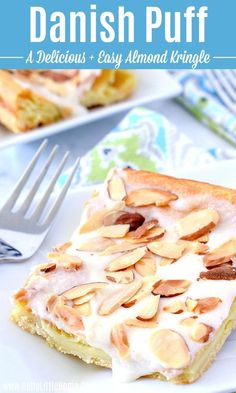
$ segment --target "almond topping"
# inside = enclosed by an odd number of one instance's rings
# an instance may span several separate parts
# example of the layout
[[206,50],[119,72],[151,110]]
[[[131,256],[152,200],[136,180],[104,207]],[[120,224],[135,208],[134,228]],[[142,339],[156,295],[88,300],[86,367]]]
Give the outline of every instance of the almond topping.
[[91,307],[89,302],[87,302],[79,305],[75,305],[74,307],[77,312],[82,316],[87,316],[91,315]]
[[121,225],[117,224],[119,225],[115,225],[103,226],[102,227],[98,229],[98,234],[101,236],[109,238],[121,238],[125,236],[129,231],[130,227],[131,226],[127,224]]
[[194,324],[191,330],[190,337],[193,341],[200,343],[204,343],[208,341],[209,337],[209,336],[213,331],[214,329],[210,326],[203,323],[198,323]]
[[222,302],[220,298],[216,297],[207,297],[209,298],[196,299],[196,300],[188,298],[186,301],[187,310],[194,313],[199,314],[205,313],[213,310],[217,307],[220,302]]
[[211,270],[203,272],[200,273],[200,279],[217,280],[236,280],[236,268],[229,266],[218,266],[220,267],[212,268]]
[[187,290],[191,283],[187,280],[161,280],[154,284],[154,288],[152,292],[154,295],[158,295],[158,294],[164,297],[167,297],[179,295],[187,291]]
[[48,273],[55,270],[56,268],[56,263],[52,262],[53,263],[49,263],[41,265],[39,267],[40,272]]
[[155,254],[165,258],[176,259],[174,260],[179,259],[182,255],[186,246],[183,244],[170,243],[162,241],[157,241],[159,242],[153,242],[148,244],[147,246],[150,251]]
[[90,282],[92,283],[88,283],[76,286],[64,292],[63,291],[63,296],[68,300],[73,300],[77,298],[79,298],[88,294],[88,293],[95,292],[98,290],[104,289],[108,284],[109,283],[103,282]]
[[122,211],[125,206],[124,202],[117,202],[116,204],[111,207],[107,208],[104,208],[97,210],[91,214],[90,215],[87,219],[87,220],[79,229],[79,233],[83,234],[92,231],[96,230],[102,226],[103,224],[104,217],[111,213],[117,212],[118,211]]
[[125,198],[125,202],[127,206],[135,207],[139,207],[153,205],[160,207],[168,206],[169,203],[174,200],[178,199],[179,198],[175,195],[167,191],[160,190],[154,189],[137,189],[128,193],[127,197]]
[[56,303],[56,305],[54,307],[53,311],[56,317],[60,319],[64,322],[71,327],[76,329],[83,330],[84,328],[83,323],[81,317],[77,311],[71,307],[62,304]]
[[175,263],[175,260],[170,258],[162,258],[159,263],[160,266],[166,266],[172,264],[174,261]]
[[137,229],[134,232],[133,237],[138,239],[142,237],[151,229],[157,226],[158,222],[156,219],[152,219],[152,220],[146,222]]
[[162,228],[158,227],[155,227],[147,231],[145,235],[139,238],[135,237],[135,232],[129,232],[127,236],[126,235],[126,240],[133,243],[143,243],[152,242],[164,236],[165,232],[166,231]]
[[150,295],[149,296],[147,299],[147,303],[145,308],[140,311],[138,316],[137,317],[138,320],[142,320],[143,321],[152,319],[156,316],[158,309],[160,296],[156,296]]
[[148,320],[142,321],[144,320],[139,320],[136,318],[132,318],[134,319],[129,319],[125,321],[125,325],[129,326],[130,327],[147,328],[153,328],[157,327],[157,325],[156,321]]
[[202,255],[207,253],[209,249],[207,245],[202,243],[198,241],[184,241],[185,247],[186,245],[185,252],[186,254],[191,252],[192,253]]
[[112,245],[106,248],[101,254],[102,255],[110,255],[122,252],[132,251],[132,250],[145,246],[145,243],[134,243],[122,242],[124,243],[116,244]]
[[111,272],[106,274],[106,277],[109,281],[121,284],[126,284],[132,282],[134,279],[134,273],[132,269],[126,269],[124,270],[115,272]]
[[134,266],[137,273],[144,277],[146,276],[153,275],[156,273],[156,263],[152,257],[145,256],[137,262]]
[[198,242],[203,243],[207,243],[209,240],[209,235],[207,234],[205,235],[204,235],[196,239]]
[[113,176],[108,182],[108,192],[111,199],[117,201],[121,201],[125,198],[126,194],[125,186],[124,182],[122,178],[118,176]]
[[178,230],[180,238],[184,240],[195,240],[201,236],[206,234],[216,226],[218,222],[220,217],[216,210],[210,209],[205,209],[201,210],[192,212],[183,218],[178,221]]
[[14,299],[17,301],[21,301],[26,299],[27,297],[27,292],[25,288],[22,288],[18,290],[14,295]]
[[82,243],[77,246],[77,249],[81,251],[95,252],[99,252],[103,251],[108,247],[112,246],[114,243],[111,239],[107,238],[99,237],[95,237],[97,238],[93,238],[89,239]]
[[134,231],[142,225],[145,220],[145,219],[141,214],[137,213],[123,213],[117,219],[115,223],[116,224],[129,224],[130,226],[130,231]]
[[111,341],[117,350],[120,356],[123,358],[127,357],[129,353],[129,347],[128,338],[124,328],[124,326],[123,324],[119,324],[115,326],[114,326],[111,331]]
[[94,297],[95,293],[96,292],[90,292],[85,295],[75,299],[73,299],[73,304],[76,305],[81,305],[88,302]]
[[73,242],[69,241],[67,242],[66,242],[62,244],[60,244],[54,247],[53,250],[57,252],[64,252],[73,244],[71,243]]
[[[55,306],[57,302],[61,301],[60,297],[59,297],[56,295],[50,295],[48,299],[46,305],[46,309],[48,312],[52,312],[54,307]],[[63,304],[62,301],[61,304]]]
[[166,312],[173,314],[179,314],[185,311],[185,305],[184,303],[180,301],[176,301],[176,302],[168,304],[167,306],[163,307],[163,310]]
[[82,261],[78,262],[65,262],[59,265],[59,267],[67,271],[75,270],[79,270],[80,266],[81,268],[81,263]]
[[191,358],[190,353],[186,344],[182,336],[178,333],[172,330],[166,329],[155,331],[151,337],[150,342],[150,348],[157,357],[162,366],[168,368],[180,369],[186,367],[190,362]]
[[65,254],[67,253],[55,252],[50,252],[52,253],[48,253],[48,259],[54,259],[58,262],[67,263],[76,263],[77,266],[81,266],[82,264],[82,260],[78,257],[73,255]]
[[126,286],[122,289],[117,290],[113,293],[108,296],[101,304],[98,311],[98,314],[104,316],[108,315],[112,313],[118,309],[121,305],[125,303],[136,294],[136,292],[140,289],[142,285],[142,281],[140,280],[141,281],[136,280],[136,281],[130,284],[126,284]]
[[154,283],[155,283],[155,279],[150,277],[146,277],[148,278],[144,279],[143,283],[140,289],[128,300],[121,305],[126,308],[127,308],[131,307],[137,303],[139,301],[148,295],[150,295],[152,291]]
[[189,337],[194,341],[200,343],[204,343],[208,341],[210,333],[213,332],[214,329],[210,326],[200,322],[201,323],[197,322],[197,317],[189,317],[191,318],[187,318],[182,321],[181,320],[181,325],[185,327],[188,331]]
[[146,247],[140,247],[142,248],[138,248],[132,251],[113,260],[108,266],[105,270],[109,272],[112,272],[124,269],[129,267],[133,265],[137,262],[142,258],[143,258],[146,252]]
[[231,239],[206,255],[205,255],[204,259],[204,263],[206,267],[213,267],[230,261],[232,257],[236,256],[236,239]]

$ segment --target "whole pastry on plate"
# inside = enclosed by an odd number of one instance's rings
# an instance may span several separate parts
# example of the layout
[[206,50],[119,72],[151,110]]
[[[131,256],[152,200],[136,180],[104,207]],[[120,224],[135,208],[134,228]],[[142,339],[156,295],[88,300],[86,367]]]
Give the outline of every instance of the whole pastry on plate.
[[0,70],[0,122],[10,130],[16,133],[25,132],[38,127],[54,123],[68,117],[85,113],[87,108],[109,105],[116,102],[124,100],[131,95],[135,87],[135,78],[132,72],[120,70]]
[[87,203],[79,227],[74,233],[70,241],[56,247],[48,256],[49,261],[35,267],[22,288],[14,294],[15,305],[11,317],[19,326],[33,334],[37,334],[45,338],[50,346],[55,347],[60,351],[77,356],[85,362],[112,368],[114,375],[124,380],[130,380],[145,376],[177,383],[190,383],[198,379],[211,364],[236,323],[236,269],[235,265],[236,251],[236,191],[222,187],[189,180],[185,180],[147,172],[128,169],[113,169],[104,185]]

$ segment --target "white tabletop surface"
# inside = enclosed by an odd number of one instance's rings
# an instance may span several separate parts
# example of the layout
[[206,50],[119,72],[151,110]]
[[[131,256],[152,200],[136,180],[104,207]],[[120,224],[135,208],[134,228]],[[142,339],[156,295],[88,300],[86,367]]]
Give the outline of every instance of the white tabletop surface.
[[[83,155],[103,138],[126,114],[123,112],[105,119],[79,127],[68,132],[64,132],[49,138],[49,147],[57,143],[60,147],[61,154],[67,150],[71,150],[71,164],[76,157]],[[231,145],[215,134],[204,125],[197,120],[176,102],[172,100],[167,100],[160,102],[153,102],[145,107],[159,112],[163,114],[178,127],[179,130],[187,135],[194,141],[195,145],[207,148],[215,147],[230,148]],[[5,197],[16,181],[31,158],[41,141],[30,143],[8,148],[0,151],[0,197],[1,201]]]

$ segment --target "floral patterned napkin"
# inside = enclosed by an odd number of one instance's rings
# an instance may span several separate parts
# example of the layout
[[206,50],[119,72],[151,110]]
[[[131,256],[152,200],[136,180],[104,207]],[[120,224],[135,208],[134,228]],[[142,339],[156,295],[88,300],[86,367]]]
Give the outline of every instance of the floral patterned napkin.
[[166,118],[161,114],[142,108],[137,108],[129,112],[119,125],[81,159],[81,169],[78,174],[74,184],[86,185],[98,183],[102,182],[110,169],[114,166],[124,167],[129,166],[135,169],[142,169],[154,172],[176,170],[185,167],[189,167],[199,165],[203,165],[218,159],[232,158],[236,157],[236,152],[231,149],[224,151],[220,149],[213,149],[207,150],[194,146],[193,142],[184,134],[178,131],[174,125]]
[[215,91],[209,83],[207,77],[202,70],[182,70],[180,71],[170,71],[170,72],[182,86],[183,92],[178,100],[200,120],[202,121],[215,132],[236,146],[236,116],[227,109],[221,101]]

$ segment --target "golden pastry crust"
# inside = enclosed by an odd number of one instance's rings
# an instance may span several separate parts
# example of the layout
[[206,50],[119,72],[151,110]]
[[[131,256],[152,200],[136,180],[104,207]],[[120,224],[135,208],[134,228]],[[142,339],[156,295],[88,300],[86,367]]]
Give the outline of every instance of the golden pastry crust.
[[14,80],[12,74],[6,71],[0,70],[0,122],[10,130],[16,133],[25,132],[43,125],[51,124],[63,119],[71,114],[71,109],[60,107],[52,102],[35,93],[28,89],[24,88]]
[[[11,320],[23,329],[32,334],[36,334],[46,339],[49,346],[58,350],[63,353],[79,357],[80,359],[89,364],[94,364],[102,367],[111,368],[111,359],[105,352],[100,349],[94,348],[87,344],[84,338],[67,334],[32,314],[31,310],[27,306],[24,302],[17,302],[15,307],[11,315]],[[209,368],[229,335],[236,326],[236,299],[231,307],[231,308],[228,318],[223,322],[214,339],[197,354],[194,361],[191,366],[184,369],[182,374],[169,380],[168,381],[177,384],[187,384],[192,383],[198,379]],[[144,376],[144,377],[157,379],[163,381],[167,381],[167,379],[161,373],[153,373],[153,374]]]
[[228,188],[221,186],[213,185],[205,182],[201,182],[192,180],[175,178],[170,176],[164,175],[157,173],[153,173],[146,171],[138,171],[127,168],[126,167],[123,171],[125,179],[129,185],[140,186],[158,187],[158,188],[175,193],[178,195],[194,196],[201,195],[208,195],[220,200],[220,199],[225,200],[234,205],[236,205],[236,190]]
[[112,105],[110,104],[124,100],[132,94],[135,89],[136,85],[136,80],[134,75],[132,72],[124,70],[103,70],[100,76],[97,77],[91,89],[85,92],[81,100],[81,104],[89,108],[100,106]]

